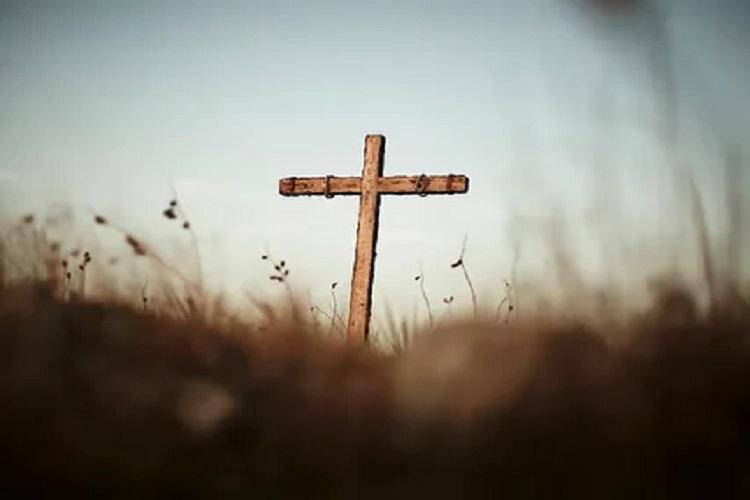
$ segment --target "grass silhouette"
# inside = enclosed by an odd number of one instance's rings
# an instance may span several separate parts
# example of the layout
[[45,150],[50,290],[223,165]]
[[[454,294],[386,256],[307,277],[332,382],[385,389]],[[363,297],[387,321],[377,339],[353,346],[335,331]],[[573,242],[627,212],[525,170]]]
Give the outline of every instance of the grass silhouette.
[[[216,496],[364,498],[396,497],[629,498],[700,497],[746,498],[750,489],[750,306],[741,293],[716,295],[708,308],[700,308],[694,294],[672,281],[665,281],[648,308],[632,314],[624,324],[625,334],[613,336],[603,322],[526,315],[499,322],[496,314],[457,316],[405,337],[391,355],[375,348],[348,347],[336,330],[337,304],[323,325],[294,301],[279,307],[258,301],[264,322],[240,319],[204,293],[196,307],[189,302],[196,289],[188,276],[178,275],[176,289],[155,280],[136,289],[129,300],[113,300],[86,280],[87,294],[74,294],[64,274],[93,271],[107,258],[91,250],[64,251],[27,217],[17,223],[31,241],[3,240],[3,252],[20,243],[37,249],[23,252],[27,262],[2,257],[0,295],[0,469],[5,489],[25,496],[64,493],[118,497]],[[268,258],[278,282],[288,278],[288,263]],[[134,251],[132,259],[149,258],[155,251],[133,235],[143,253]],[[508,283],[503,308],[515,299]],[[154,300],[166,292],[171,300]]]

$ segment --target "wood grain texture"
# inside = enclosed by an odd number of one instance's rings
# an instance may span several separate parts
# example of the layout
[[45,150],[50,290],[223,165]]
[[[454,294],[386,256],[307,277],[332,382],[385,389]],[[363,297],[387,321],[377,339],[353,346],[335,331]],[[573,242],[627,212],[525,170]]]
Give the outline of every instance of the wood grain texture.
[[[469,186],[469,179],[464,175],[432,175],[428,176],[408,175],[381,177],[377,180],[377,189],[380,194],[415,195],[424,194],[454,194],[467,193]],[[328,195],[359,195],[361,190],[361,177],[333,177],[292,177],[281,179],[279,183],[279,194],[286,196],[302,196],[325,195],[328,182]]]
[[360,203],[355,256],[352,275],[347,340],[351,344],[360,345],[366,342],[368,337],[371,311],[371,303],[378,228],[380,197],[378,191],[378,181],[383,172],[385,137],[381,135],[368,135],[365,139],[364,162],[361,180],[360,193]]
[[279,193],[284,196],[317,196],[360,195],[360,203],[355,254],[351,285],[347,338],[348,342],[354,345],[362,345],[368,340],[371,313],[373,280],[374,276],[379,222],[380,194],[399,195],[414,195],[455,194],[466,193],[469,188],[469,178],[459,174],[435,175],[402,175],[383,177],[385,138],[381,135],[369,135],[365,137],[364,163],[361,177],[290,177],[279,180]]

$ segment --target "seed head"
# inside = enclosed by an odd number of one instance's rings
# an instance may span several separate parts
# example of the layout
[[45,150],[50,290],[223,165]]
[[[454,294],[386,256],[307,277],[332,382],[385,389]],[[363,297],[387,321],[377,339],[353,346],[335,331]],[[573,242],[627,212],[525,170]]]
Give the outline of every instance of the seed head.
[[182,225],[183,229],[188,230],[190,229],[190,223],[188,221],[184,221]]
[[173,208],[177,206],[177,201],[173,199],[169,202],[169,206]]
[[134,237],[131,235],[126,235],[126,242],[132,249],[135,255],[140,256],[146,256],[146,251],[142,244]]
[[173,220],[177,218],[175,211],[171,208],[169,208],[163,211],[163,215],[168,219]]
[[333,282],[331,285],[331,288],[332,290],[335,289],[338,283],[337,282]]
[[100,215],[96,215],[94,218],[95,223],[101,225],[106,225],[108,222],[106,218]]
[[456,268],[462,265],[464,260],[460,259],[450,265],[451,268]]
[[32,214],[26,214],[28,215],[24,215],[21,219],[22,223],[26,224],[30,224],[34,222],[34,215]]

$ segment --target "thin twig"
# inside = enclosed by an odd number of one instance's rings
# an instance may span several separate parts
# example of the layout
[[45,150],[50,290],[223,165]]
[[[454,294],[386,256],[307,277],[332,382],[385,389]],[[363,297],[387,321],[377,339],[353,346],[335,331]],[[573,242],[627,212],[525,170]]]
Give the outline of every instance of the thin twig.
[[183,221],[183,227],[190,234],[195,260],[197,279],[197,283],[199,290],[203,291],[203,280],[204,282],[202,260],[198,238],[192,223],[188,217],[183,205],[179,201],[175,184],[173,180],[171,182],[171,188],[176,209]]
[[464,258],[467,245],[468,235],[465,235],[462,246],[461,252],[457,261],[451,264],[451,268],[461,267],[466,282],[469,288],[471,294],[473,307],[474,316],[476,317],[478,312],[477,301],[475,290],[472,282],[470,278],[466,267],[464,262]]
[[335,326],[335,322],[337,317],[337,300],[335,292],[335,288],[338,282],[333,282],[331,285],[332,308],[331,324],[330,331],[332,331]]
[[148,306],[148,298],[146,294],[147,286],[148,286],[148,282],[146,281],[141,288],[141,293],[142,309],[144,313],[147,312]]
[[420,262],[420,274],[414,278],[419,282],[420,291],[428,314],[430,328],[434,327],[433,326],[434,320],[430,302],[428,297],[426,291],[424,283],[425,280],[422,265]]
[[692,176],[688,179],[693,209],[693,217],[698,235],[698,241],[704,279],[708,290],[710,311],[713,312],[716,305],[716,288],[715,284],[713,259],[710,244],[710,238],[706,221],[705,213],[700,194]]
[[294,293],[289,282],[289,278],[290,271],[286,265],[286,261],[283,259],[277,262],[273,257],[267,246],[264,254],[261,256],[262,260],[266,260],[270,262],[273,267],[274,273],[269,276],[270,280],[275,281],[284,285],[287,293],[287,297],[291,310],[292,315],[297,318],[299,314],[294,298]]
[[[520,259],[521,251],[521,242],[516,242],[514,245],[514,249],[513,260],[511,268],[511,276],[510,280],[512,304],[511,305],[512,309],[517,316],[519,304],[518,297],[516,293],[517,289],[517,272],[518,264]],[[511,312],[509,309],[508,316]]]
[[501,300],[496,309],[495,322],[499,320],[502,310],[503,306],[507,304],[507,311],[504,323],[508,324],[509,320],[510,313],[514,311],[514,307],[512,293],[512,287],[511,283],[506,280],[504,281],[505,287],[505,297]]
[[314,306],[311,307],[311,311],[314,311],[320,314],[321,314],[332,321],[332,324],[339,333],[344,334],[343,330],[339,325],[335,324],[334,318],[329,314],[322,309],[317,306],[312,305]]
[[505,303],[507,303],[509,299],[507,295],[500,301],[496,309],[495,322],[496,323],[498,321],[502,312],[502,308]]

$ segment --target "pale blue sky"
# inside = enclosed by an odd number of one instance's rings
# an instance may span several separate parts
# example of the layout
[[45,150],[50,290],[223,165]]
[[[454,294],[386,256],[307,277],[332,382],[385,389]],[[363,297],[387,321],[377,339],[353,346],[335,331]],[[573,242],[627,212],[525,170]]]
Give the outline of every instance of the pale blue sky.
[[[433,302],[453,293],[461,307],[469,304],[459,272],[448,269],[466,232],[469,236],[467,259],[483,300],[492,303],[502,294],[502,279],[509,277],[515,243],[523,245],[517,280],[556,286],[548,242],[554,226],[587,277],[637,281],[681,253],[690,271],[693,256],[684,248],[693,242],[673,180],[673,167],[695,172],[719,243],[723,221],[723,152],[734,147],[747,159],[747,132],[750,128],[750,6],[742,0],[656,2],[617,16],[597,16],[571,0],[319,2],[164,2],[0,1],[0,192],[6,213],[36,211],[58,200],[82,210],[92,207],[168,249],[186,236],[159,216],[174,180],[200,238],[209,281],[234,293],[249,283],[262,296],[274,288],[259,257],[266,246],[291,263],[295,287],[325,304],[330,281],[342,282],[341,301],[347,296],[355,230],[357,199],[286,199],[277,195],[277,179],[289,175],[359,174],[365,133],[387,135],[386,173],[464,173],[472,177],[471,193],[465,196],[384,199],[376,287],[376,314],[385,296],[407,311],[419,297],[413,279],[422,262]],[[668,134],[671,122],[679,123],[675,136]]]

